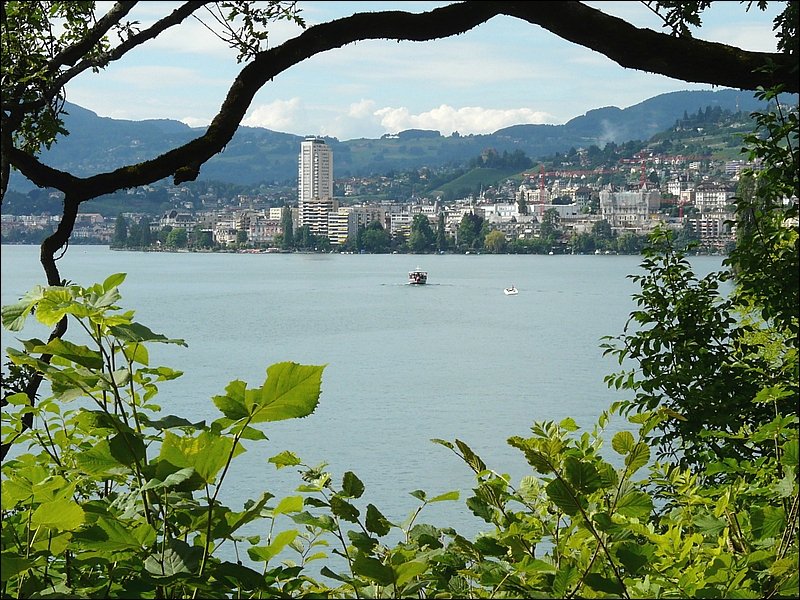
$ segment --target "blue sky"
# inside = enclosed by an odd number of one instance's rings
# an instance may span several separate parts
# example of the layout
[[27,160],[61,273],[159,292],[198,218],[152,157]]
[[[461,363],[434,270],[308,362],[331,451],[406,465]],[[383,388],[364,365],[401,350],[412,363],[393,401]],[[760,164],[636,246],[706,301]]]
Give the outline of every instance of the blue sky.
[[[600,54],[565,41],[540,28],[510,17],[497,17],[461,36],[430,42],[365,41],[312,57],[278,76],[257,94],[242,124],[300,135],[327,135],[341,139],[371,138],[412,128],[439,130],[444,135],[490,133],[513,124],[532,123],[561,124],[594,108],[609,106],[628,107],[665,92],[714,88],[623,68]],[[235,53],[192,18],[182,26],[163,35],[98,74],[85,73],[67,86],[67,99],[106,117],[136,120],[162,118],[181,120],[192,126],[205,126],[219,109],[230,84],[243,65],[237,64]],[[739,1],[715,2],[703,15],[703,25],[695,37],[760,51],[775,51],[773,20],[780,8],[774,1],[766,13]],[[358,12],[384,10],[426,11],[449,2],[300,2],[303,17],[309,26]],[[663,32],[659,19],[641,2],[586,2],[591,6],[640,26]],[[127,18],[147,24],[171,11],[178,2],[141,2]],[[300,33],[300,27],[281,22],[270,29],[270,45],[275,45]],[[97,2],[100,12],[109,9],[111,2]],[[207,23],[213,23],[202,11],[196,13]]]

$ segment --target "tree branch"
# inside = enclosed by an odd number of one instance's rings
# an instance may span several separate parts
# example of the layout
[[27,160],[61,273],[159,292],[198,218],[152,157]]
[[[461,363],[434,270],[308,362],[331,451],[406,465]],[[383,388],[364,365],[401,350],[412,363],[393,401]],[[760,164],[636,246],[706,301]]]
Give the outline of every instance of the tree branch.
[[[788,92],[798,92],[796,66],[788,56],[776,53],[750,52],[721,44],[689,38],[678,38],[646,29],[639,29],[622,20],[575,1],[527,2],[468,1],[418,14],[396,11],[361,13],[315,26],[281,45],[258,54],[254,60],[243,68],[232,84],[219,112],[203,135],[154,159],[83,179],[48,168],[35,158],[16,151],[11,153],[11,164],[39,186],[56,188],[80,198],[80,202],[121,189],[141,186],[173,175],[176,184],[196,179],[201,165],[223,149],[231,140],[257,92],[276,75],[317,54],[363,40],[380,39],[423,41],[444,38],[463,33],[499,15],[512,16],[542,27],[558,36],[606,55],[623,67],[657,73],[687,81],[749,89],[781,83]],[[776,71],[761,71],[768,64],[776,65]]]

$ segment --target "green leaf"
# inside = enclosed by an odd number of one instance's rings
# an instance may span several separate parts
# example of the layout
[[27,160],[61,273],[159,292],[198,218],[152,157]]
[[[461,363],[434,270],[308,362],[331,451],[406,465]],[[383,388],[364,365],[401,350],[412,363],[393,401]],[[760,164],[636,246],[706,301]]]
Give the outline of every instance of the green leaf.
[[346,471],[343,478],[341,495],[350,498],[360,498],[365,489],[364,485],[358,477],[352,471]]
[[693,524],[697,527],[698,531],[708,536],[716,537],[724,530],[728,523],[717,518],[711,514],[705,514],[703,515],[699,515],[693,519]]
[[629,431],[619,431],[612,437],[612,447],[618,454],[627,455],[633,447],[635,442],[634,437]]
[[109,440],[109,448],[113,457],[122,464],[129,466],[134,465],[137,461],[141,463],[145,460],[146,451],[144,443],[140,436],[135,433],[122,432],[116,435]]
[[272,511],[273,517],[282,514],[296,513],[302,511],[303,507],[303,496],[287,496],[282,499]]
[[85,522],[85,516],[84,511],[78,504],[71,500],[62,499],[43,503],[34,512],[31,518],[31,522],[36,526],[43,526],[52,529],[64,531],[73,531],[79,528]]
[[104,363],[103,358],[100,352],[90,349],[85,346],[75,344],[61,338],[57,338],[47,343],[43,351],[81,366],[92,371],[98,371],[102,370]]
[[412,560],[408,562],[400,564],[395,568],[396,574],[396,585],[401,587],[413,578],[425,572],[428,566],[427,562],[423,561]]
[[242,565],[229,562],[224,562],[211,565],[211,574],[213,578],[221,582],[232,589],[242,588],[247,589],[257,589],[264,584],[264,576],[258,572]]
[[654,551],[654,547],[650,544],[641,544],[630,542],[621,542],[615,549],[615,553],[620,562],[631,575],[636,575],[640,569],[651,562]]
[[775,537],[782,531],[786,524],[785,512],[782,507],[760,506],[754,506],[750,512],[750,518],[753,534],[756,539],[769,538]]
[[[202,431],[197,437],[185,436],[179,436],[167,430],[162,444],[159,459],[176,467],[180,468],[193,467],[205,483],[213,483],[219,470],[224,467],[233,448],[233,439],[229,437],[223,437],[211,431]],[[241,446],[237,446],[234,456],[242,452]]]
[[124,282],[126,278],[126,273],[117,273],[109,276],[103,282],[102,286],[105,291],[109,291],[120,286]]
[[628,517],[643,518],[648,516],[651,512],[653,508],[652,500],[648,494],[637,490],[629,490],[621,495],[617,500],[616,507],[616,511]]
[[255,390],[246,390],[245,403],[252,417],[252,423],[268,422],[294,418],[301,418],[312,414],[318,405],[321,388],[322,373],[326,365],[316,366],[300,365],[293,362],[285,362],[272,365],[267,370],[267,378],[262,387]]
[[[261,512],[268,501],[275,496],[269,492],[262,492],[261,496],[257,501],[245,503],[245,510],[241,512],[229,512],[225,514],[228,526],[225,532],[225,537],[229,536],[245,524],[249,523],[256,519],[260,518]],[[224,534],[218,534],[221,536]]]
[[326,577],[339,581],[346,583],[350,583],[352,580],[347,576],[336,573],[326,566],[325,566],[320,569],[320,574]]
[[439,445],[441,445],[453,451],[455,447],[452,442],[445,440],[437,438],[432,438],[430,441]]
[[571,592],[580,579],[580,574],[574,566],[566,566],[559,569],[554,578],[553,585],[553,598],[565,598],[569,592]]
[[296,523],[300,525],[307,525],[325,530],[326,531],[334,531],[336,525],[333,519],[329,515],[325,514],[317,516],[305,511],[291,515],[290,518]]
[[138,323],[124,323],[112,326],[109,329],[113,335],[123,342],[133,343],[152,342],[164,343],[180,345],[186,347],[187,345],[183,339],[170,339],[163,335],[155,333],[147,327]]
[[559,422],[559,427],[569,432],[573,432],[579,429],[577,424],[572,417],[568,417]]
[[199,564],[199,559],[202,555],[203,550],[199,547],[193,547],[181,540],[170,539],[163,552],[158,552],[148,557],[144,562],[145,570],[157,578],[170,578],[178,575],[197,571]]
[[[228,418],[234,421],[246,418],[250,415],[249,409],[245,406],[243,393],[234,395],[214,396],[212,400],[216,407]],[[240,387],[243,392],[245,383],[239,381],[235,381],[228,385],[230,386],[225,390],[232,394],[231,386]]]
[[579,460],[569,455],[565,460],[565,475],[568,482],[577,489],[586,493],[590,493],[600,488],[602,484],[598,471],[592,464]]
[[586,505],[586,499],[582,497],[576,497],[571,489],[560,479],[555,479],[547,485],[545,489],[548,496],[564,513],[573,516],[579,513],[581,508]]
[[611,594],[615,597],[622,597],[624,591],[621,585],[617,580],[604,577],[597,573],[590,573],[586,575],[584,582],[595,591]]
[[511,446],[522,450],[525,455],[527,461],[538,473],[545,474],[551,473],[553,470],[552,462],[545,453],[532,446],[531,441],[517,436],[511,436],[507,441]]
[[0,312],[3,327],[13,332],[20,332],[24,327],[25,321],[44,294],[45,289],[42,286],[36,285],[17,302],[12,304],[2,306]]
[[277,469],[289,466],[294,466],[302,464],[302,461],[298,458],[296,454],[290,451],[284,451],[268,459],[268,462],[275,464]]
[[472,451],[467,444],[460,440],[456,439],[455,443],[461,452],[468,465],[476,472],[480,472],[485,470],[486,466],[479,456]]
[[454,501],[459,499],[460,495],[458,490],[454,490],[436,496],[428,500],[429,504],[446,501]]
[[628,468],[629,473],[632,474],[649,462],[650,458],[650,449],[648,445],[643,442],[637,442],[625,458],[625,463]]
[[372,504],[367,505],[366,521],[365,525],[367,530],[379,536],[386,535],[390,530],[393,524],[387,520],[381,512]]
[[344,500],[338,495],[333,495],[330,500],[330,507],[333,514],[347,521],[354,523],[358,522],[359,513],[358,509],[348,502]]
[[129,467],[118,460],[112,452],[110,442],[106,440],[101,440],[88,450],[77,455],[76,460],[78,466],[89,475],[118,475],[123,474],[129,471]]
[[73,537],[73,543],[87,550],[102,552],[118,552],[125,551],[132,552],[140,550],[142,546],[141,542],[130,530],[129,525],[103,515],[98,515],[92,526],[76,533]]
[[289,544],[297,537],[299,531],[293,530],[287,530],[279,533],[269,545],[252,547],[248,548],[248,554],[252,560],[259,562],[268,562],[277,555]]
[[798,458],[798,439],[793,439],[786,442],[783,447],[783,453],[781,457],[781,463],[787,467],[796,469],[799,463]]
[[366,577],[375,581],[384,586],[391,585],[394,581],[394,573],[391,567],[384,565],[378,560],[374,558],[361,555],[358,555],[353,562],[352,569],[354,573]]
[[347,536],[350,540],[351,544],[360,551],[368,555],[372,553],[373,549],[378,545],[378,540],[360,531],[355,531],[351,530],[347,532]]

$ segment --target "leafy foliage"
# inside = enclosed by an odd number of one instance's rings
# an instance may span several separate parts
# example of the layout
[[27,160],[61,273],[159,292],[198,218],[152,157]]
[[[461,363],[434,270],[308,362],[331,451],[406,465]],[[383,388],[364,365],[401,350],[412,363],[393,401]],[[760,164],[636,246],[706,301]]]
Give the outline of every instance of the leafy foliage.
[[[232,461],[266,436],[257,425],[310,415],[319,404],[323,366],[276,363],[258,388],[236,379],[211,400],[223,415],[208,424],[161,413],[155,401],[160,385],[181,375],[170,368],[150,366],[150,344],[185,345],[132,320],[135,313],[119,308],[122,273],[88,288],[71,285],[35,287],[17,303],[2,308],[3,327],[20,332],[31,315],[50,328],[67,320],[77,323],[89,341],[23,339],[21,349],[6,349],[14,368],[3,380],[2,443],[15,451],[3,464],[1,505],[2,597],[159,598],[196,597],[602,597],[795,598],[798,594],[798,539],[800,448],[798,433],[797,277],[786,276],[797,263],[797,114],[776,112],[762,117],[763,133],[747,140],[766,168],[744,179],[737,208],[738,246],[723,271],[698,279],[667,231],[657,230],[645,252],[636,309],[623,335],[609,339],[605,349],[631,369],[609,377],[608,383],[635,396],[602,413],[592,432],[581,432],[573,420],[533,423],[528,437],[512,436],[507,442],[523,454],[532,471],[515,486],[509,476],[492,468],[462,440],[432,440],[452,452],[475,473],[475,485],[465,507],[490,529],[470,541],[451,528],[419,522],[421,512],[428,504],[458,500],[458,492],[410,492],[421,503],[401,525],[390,522],[367,498],[365,486],[354,472],[345,471],[338,485],[326,465],[310,466],[286,450],[268,459],[277,469],[298,468],[301,481],[294,495],[278,499],[267,490],[237,511],[222,504],[220,493]],[[459,241],[477,249],[483,242],[482,222],[464,218]],[[602,440],[614,413],[627,415],[631,428],[613,431],[609,453]],[[660,2],[677,10],[670,23],[692,23],[703,3],[683,8]],[[220,548],[244,546],[255,568],[224,558]],[[26,380],[44,377],[50,390],[40,398],[28,394]],[[319,580],[309,576],[311,565],[324,560]],[[266,535],[246,535],[252,524]]]

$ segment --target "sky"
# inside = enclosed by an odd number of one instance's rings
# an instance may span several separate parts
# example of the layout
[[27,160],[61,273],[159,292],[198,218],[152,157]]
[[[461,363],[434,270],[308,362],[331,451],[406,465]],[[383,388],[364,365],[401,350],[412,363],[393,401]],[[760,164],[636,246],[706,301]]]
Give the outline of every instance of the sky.
[[[601,54],[566,41],[541,28],[511,17],[496,17],[463,35],[429,42],[364,41],[317,55],[278,75],[257,93],[242,124],[291,134],[331,136],[340,139],[375,138],[409,129],[436,130],[446,136],[490,133],[515,124],[562,124],[593,109],[609,106],[625,108],[666,92],[716,88],[623,68]],[[244,64],[237,63],[236,52],[216,37],[197,19],[188,20],[97,73],[86,72],[66,86],[67,100],[108,118],[132,120],[171,118],[195,127],[205,127],[219,110],[230,85]],[[721,1],[702,13],[703,27],[694,31],[695,37],[757,51],[776,51],[773,20],[781,8],[773,1],[765,12],[736,1]],[[307,26],[358,13],[384,10],[427,11],[450,2],[351,2],[299,1]],[[641,27],[665,32],[658,17],[640,1],[585,3]],[[180,5],[175,2],[142,2],[126,17],[146,26]],[[270,28],[269,46],[275,46],[303,32],[299,26],[279,21]],[[209,26],[214,20],[202,9],[196,13]],[[98,10],[103,14],[113,3],[97,2]]]

